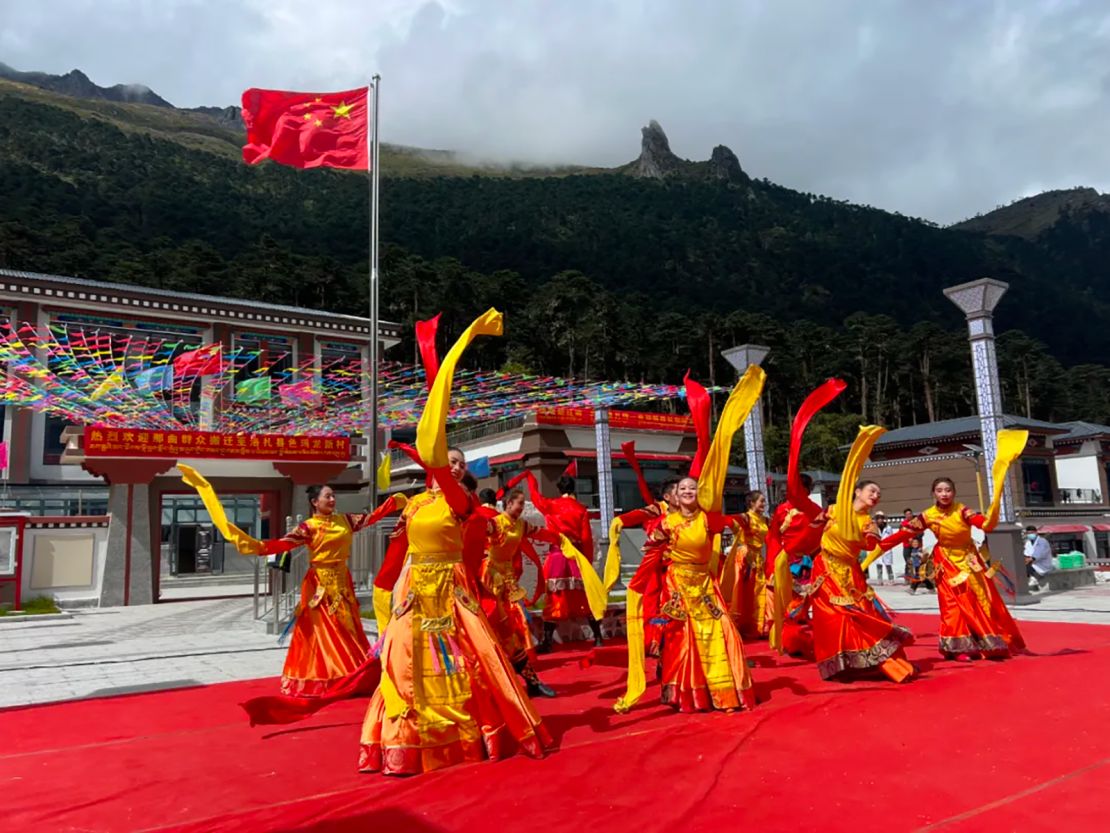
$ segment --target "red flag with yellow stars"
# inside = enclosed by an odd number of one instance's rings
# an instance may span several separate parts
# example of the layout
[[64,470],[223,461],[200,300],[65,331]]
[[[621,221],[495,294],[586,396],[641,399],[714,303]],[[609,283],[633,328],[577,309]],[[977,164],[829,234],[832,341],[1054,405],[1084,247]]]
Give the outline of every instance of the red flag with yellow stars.
[[249,164],[257,164],[266,159],[298,168],[326,167],[357,170],[369,169],[368,137],[369,115],[367,87],[344,92],[330,93],[310,93],[267,90],[252,88],[242,94],[242,116],[247,129],[247,143],[243,148],[243,158]]

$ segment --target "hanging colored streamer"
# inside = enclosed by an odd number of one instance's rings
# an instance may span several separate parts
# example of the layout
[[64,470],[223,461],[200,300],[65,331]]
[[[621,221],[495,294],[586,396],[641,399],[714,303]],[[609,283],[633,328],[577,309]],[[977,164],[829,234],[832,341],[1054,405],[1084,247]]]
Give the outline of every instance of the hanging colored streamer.
[[[74,423],[168,430],[199,429],[203,407],[211,402],[212,430],[224,433],[267,433],[293,435],[355,435],[368,431],[366,367],[360,358],[347,355],[320,361],[313,357],[297,362],[291,354],[170,339],[59,322],[43,326],[0,319],[0,405],[24,407],[62,417]],[[680,387],[626,382],[587,382],[559,377],[460,369],[455,376],[449,420],[452,424],[494,421],[549,407],[610,408],[681,398],[686,394]],[[379,366],[379,426],[394,428],[415,426],[428,395],[424,368],[395,362],[381,362]]]

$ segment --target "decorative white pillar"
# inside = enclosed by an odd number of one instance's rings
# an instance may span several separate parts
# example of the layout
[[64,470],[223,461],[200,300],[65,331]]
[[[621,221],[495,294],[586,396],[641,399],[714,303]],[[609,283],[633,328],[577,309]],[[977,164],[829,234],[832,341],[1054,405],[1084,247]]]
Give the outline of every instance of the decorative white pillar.
[[[608,531],[614,518],[614,503],[612,473],[612,463],[609,412],[607,408],[597,408],[595,412],[595,438],[601,531],[599,541],[604,548],[608,546]],[[596,553],[586,553],[587,557],[593,558]]]
[[[993,492],[993,465],[997,455],[997,432],[1004,427],[1001,390],[998,372],[993,325],[993,310],[1008,288],[1008,283],[988,278],[983,278],[943,290],[944,294],[966,314],[980,422],[983,454],[986,459],[986,476],[989,494]],[[1038,599],[1031,596],[1026,580],[1022,538],[1016,521],[1010,483],[1004,485],[999,527],[987,536],[992,556],[1001,561],[1014,578],[1017,592],[1012,604],[1023,605],[1038,603]]]
[[[767,472],[763,438],[762,402],[760,397],[744,425],[744,435],[749,491],[758,490],[767,493]],[[721,352],[723,356],[741,375],[752,365],[760,365],[769,353],[770,347],[752,344],[745,344]],[[768,493],[767,497],[769,504],[772,498]]]
[[[943,290],[944,295],[966,314],[981,431],[982,446],[986,459],[986,476],[989,494],[993,493],[993,466],[997,452],[997,432],[1004,427],[1002,400],[995,345],[993,322],[993,310],[1008,288],[1008,283],[989,278],[983,278]],[[1015,519],[1013,496],[1008,482],[1003,493],[999,522],[1012,523]]]

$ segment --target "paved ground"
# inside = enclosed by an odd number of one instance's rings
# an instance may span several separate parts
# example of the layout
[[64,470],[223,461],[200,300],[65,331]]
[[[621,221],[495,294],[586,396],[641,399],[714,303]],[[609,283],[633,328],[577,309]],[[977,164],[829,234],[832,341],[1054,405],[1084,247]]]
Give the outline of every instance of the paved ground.
[[[72,612],[69,619],[0,619],[0,707],[280,675],[285,649],[277,645],[276,638],[259,630],[254,622],[250,598],[233,598]],[[1013,607],[1014,616],[1023,620],[1110,624],[1110,581],[1089,588],[1041,597],[1036,605]],[[910,595],[904,585],[877,587],[882,599],[898,611],[927,613],[937,610],[934,594]]]
[[[1037,600],[1035,604],[1010,606],[1012,615],[1018,620],[1068,622],[1110,625],[1110,573],[1095,574],[1101,579],[1105,576],[1106,580],[1093,586],[1065,592],[1047,594],[1034,592],[1030,599]],[[938,611],[935,593],[920,592],[911,595],[904,585],[875,586],[876,591],[887,604],[897,611],[924,613],[932,613]]]
[[255,628],[251,599],[239,598],[77,611],[69,619],[38,621],[33,619],[0,621],[0,707],[227,681],[280,674],[284,653],[274,637]]

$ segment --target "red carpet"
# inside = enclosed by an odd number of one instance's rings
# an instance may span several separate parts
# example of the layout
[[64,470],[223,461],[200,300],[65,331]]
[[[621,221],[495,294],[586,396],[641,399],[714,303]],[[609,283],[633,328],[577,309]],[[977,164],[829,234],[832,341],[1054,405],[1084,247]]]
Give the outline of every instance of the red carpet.
[[589,668],[578,667],[584,651],[564,651],[542,660],[541,673],[562,695],[538,704],[561,747],[544,760],[517,759],[454,768],[408,780],[356,773],[357,738],[366,700],[342,702],[298,725],[251,730],[236,702],[277,688],[274,679],[0,711],[0,787],[5,831],[383,831],[389,833],[483,830],[720,831],[1091,831],[1107,829],[1106,792],[1110,784],[1110,627],[1037,623],[1021,625],[1034,653],[1003,663],[957,664],[935,657],[935,617],[903,616],[919,637],[909,656],[923,667],[923,677],[903,687],[877,680],[846,684],[821,682],[813,665],[771,659],[765,649],[749,646],[761,706],[752,713],[681,716],[655,704],[655,687],[630,715],[616,716],[610,707],[623,688],[624,647],[618,644],[599,650]]

